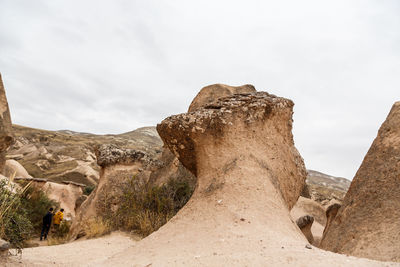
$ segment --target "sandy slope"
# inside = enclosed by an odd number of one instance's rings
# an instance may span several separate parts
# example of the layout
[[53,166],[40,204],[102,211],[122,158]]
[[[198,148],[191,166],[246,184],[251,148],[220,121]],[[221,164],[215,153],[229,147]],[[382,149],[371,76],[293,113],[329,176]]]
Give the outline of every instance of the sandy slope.
[[113,255],[135,245],[138,242],[124,233],[116,232],[110,235],[96,239],[78,241],[62,245],[52,246],[47,246],[32,248],[28,248],[23,250],[22,256],[12,256],[6,266],[97,266],[99,262],[103,262]]
[[[183,250],[176,252],[181,255],[182,260],[174,263],[168,262],[168,257],[166,257],[164,262],[153,262],[151,258],[147,259],[147,263],[138,264],[134,261],[131,261],[132,254],[132,249],[139,248],[140,243],[121,233],[114,233],[110,235],[96,239],[78,241],[64,245],[41,247],[25,249],[21,257],[12,257],[5,266],[119,266],[224,266],[223,258],[230,261],[234,260],[234,266],[400,266],[400,263],[386,263],[352,257],[336,254],[318,249],[314,247],[311,249],[304,248],[304,244],[289,244],[283,240],[281,242],[282,246],[276,246],[265,241],[264,248],[257,262],[253,262],[249,265],[249,258],[253,255],[245,255],[239,254],[233,255],[226,250],[224,255],[205,254],[200,251],[192,259],[188,259]],[[156,244],[153,252],[157,253]],[[254,251],[254,256],[260,252]],[[238,241],[236,246],[241,246]],[[217,254],[222,251],[216,250]],[[218,258],[217,262],[214,260]]]

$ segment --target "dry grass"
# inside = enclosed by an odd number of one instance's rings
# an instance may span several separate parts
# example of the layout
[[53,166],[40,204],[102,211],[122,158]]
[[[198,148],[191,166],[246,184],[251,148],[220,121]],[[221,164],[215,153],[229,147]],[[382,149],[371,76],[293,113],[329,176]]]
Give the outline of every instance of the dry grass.
[[89,219],[86,223],[84,227],[84,230],[86,234],[85,236],[88,238],[94,238],[102,236],[111,232],[111,228],[109,224],[107,222],[100,218],[92,218],[94,219]]

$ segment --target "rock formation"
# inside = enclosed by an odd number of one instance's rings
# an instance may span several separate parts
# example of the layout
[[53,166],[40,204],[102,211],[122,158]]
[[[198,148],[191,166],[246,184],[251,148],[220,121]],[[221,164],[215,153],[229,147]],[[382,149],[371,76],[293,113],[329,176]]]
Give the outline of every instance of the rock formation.
[[229,96],[235,94],[246,93],[250,93],[257,92],[253,85],[249,85],[249,84],[241,86],[236,87],[222,84],[213,84],[202,88],[195,98],[193,100],[189,107],[188,112],[192,112],[197,110],[205,105],[210,105],[214,102],[220,98]]
[[18,177],[14,179],[17,181],[22,181],[31,182],[31,187],[34,187],[42,191],[51,199],[59,203],[60,208],[64,208],[65,212],[63,213],[65,214],[64,218],[71,219],[75,217],[75,206],[77,205],[77,201],[83,196],[83,189],[84,185],[80,185],[76,183],[72,182],[66,182],[62,184],[49,181],[47,179],[27,177],[27,178]]
[[395,102],[386,120],[382,125],[375,140],[371,146],[353,180],[342,205],[333,221],[325,233],[320,247],[334,252],[386,261],[400,261],[400,154],[400,102]]
[[1,73],[0,75],[0,173],[2,173],[3,172],[6,159],[5,160],[5,155],[8,148],[12,143],[13,139],[12,134],[12,126],[9,108],[4,87],[2,80]]
[[7,158],[16,160],[25,167],[29,174],[35,177],[45,178],[55,182],[72,181],[90,186],[96,185],[99,180],[100,167],[96,164],[95,147],[102,144],[112,144],[123,149],[133,149],[143,151],[150,155],[153,158],[158,157],[162,150],[162,142],[155,128],[156,127],[145,127],[126,133],[115,135],[99,135],[69,131],[50,131],[25,127],[17,125],[13,125],[13,129],[15,137],[15,142],[10,148],[7,153]]
[[314,238],[312,233],[311,230],[312,225],[314,221],[314,217],[310,215],[306,215],[297,219],[296,222],[297,225],[300,229],[311,245],[312,244],[314,243]]
[[326,231],[328,230],[336,216],[341,206],[342,205],[338,203],[334,203],[330,205],[329,205],[327,209],[326,210],[326,225],[323,232],[325,234]]
[[30,178],[32,177],[20,163],[14,160],[6,160],[4,170],[4,174],[6,177],[10,177],[15,174],[15,177],[20,178]]
[[161,185],[172,179],[190,180],[193,184],[195,181],[194,177],[177,161],[175,156],[170,151],[165,151],[158,157],[152,157],[148,154],[142,151],[131,149],[123,149],[113,145],[107,144],[101,146],[96,149],[97,163],[101,168],[99,184],[86,200],[80,205],[76,219],[73,223],[71,230],[73,238],[86,235],[86,230],[85,226],[90,217],[99,220],[108,220],[113,217],[118,209],[123,191],[127,186],[133,186],[144,189],[145,185]]
[[169,117],[156,127],[165,144],[177,156],[184,166],[197,176],[198,184],[191,199],[170,221],[159,230],[140,242],[135,248],[113,257],[109,262],[117,265],[127,261],[146,266],[151,263],[155,266],[162,265],[227,265],[231,263],[253,265],[265,264],[264,254],[267,246],[275,246],[280,248],[289,244],[304,247],[306,240],[294,223],[290,220],[289,209],[296,203],[304,184],[306,173],[303,161],[293,144],[292,130],[292,101],[262,92],[249,94],[239,94],[221,99],[194,112]]
[[323,232],[326,222],[325,210],[322,205],[315,201],[314,200],[302,197],[299,198],[297,202],[290,212],[291,218],[295,221],[302,217],[309,215],[313,217],[314,221],[310,229],[313,237],[313,241],[311,244],[315,246],[318,246],[323,234]]

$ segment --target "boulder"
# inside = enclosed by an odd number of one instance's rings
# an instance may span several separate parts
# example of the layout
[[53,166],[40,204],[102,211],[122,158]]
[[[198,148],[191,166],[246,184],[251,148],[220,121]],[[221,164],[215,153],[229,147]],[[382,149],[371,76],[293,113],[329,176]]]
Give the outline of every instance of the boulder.
[[325,232],[321,245],[324,249],[344,254],[386,261],[400,261],[400,180],[400,102],[395,102],[387,118],[380,128],[377,136],[372,144],[355,176],[345,197],[343,203],[336,216],[329,227]]
[[13,142],[12,127],[10,112],[3,83],[1,75],[0,73],[0,173],[3,173],[6,160],[5,156],[8,148]]
[[15,172],[15,177],[20,178],[30,178],[32,177],[20,163],[15,160],[9,159],[10,160],[6,160],[4,171],[5,176],[7,177],[11,177]]
[[165,144],[175,154],[185,167],[197,176],[197,186],[191,199],[170,221],[156,232],[144,239],[135,247],[115,256],[104,264],[122,264],[129,261],[142,266],[150,264],[156,266],[162,265],[189,266],[218,266],[236,263],[236,265],[259,265],[266,260],[261,256],[266,247],[297,246],[302,249],[307,241],[298,228],[290,219],[289,210],[296,203],[305,182],[306,170],[302,159],[294,146],[292,132],[292,101],[263,92],[247,94],[238,94],[217,100],[212,106],[206,106],[193,112],[169,117],[156,127]]
[[250,84],[234,87],[236,86],[232,86],[221,84],[214,84],[205,87],[201,89],[201,90],[193,100],[189,107],[188,112],[192,112],[199,109],[205,105],[211,105],[220,98],[229,96],[235,94],[246,93],[250,93],[257,92],[253,85],[248,85]]

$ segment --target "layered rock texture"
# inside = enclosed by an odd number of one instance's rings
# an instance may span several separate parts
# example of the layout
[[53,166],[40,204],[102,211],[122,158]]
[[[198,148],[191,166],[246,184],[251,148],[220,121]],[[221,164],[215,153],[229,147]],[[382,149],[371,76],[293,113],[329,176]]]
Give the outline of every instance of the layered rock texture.
[[6,159],[5,156],[7,150],[12,143],[13,139],[12,130],[12,126],[9,108],[2,79],[1,74],[0,75],[0,173],[3,173]]
[[261,92],[249,94],[238,94],[221,99],[194,112],[169,117],[156,127],[158,132],[169,149],[175,153],[184,166],[197,176],[198,184],[192,197],[183,209],[163,227],[139,243],[135,248],[115,256],[106,263],[121,264],[128,261],[140,265],[185,265],[189,266],[208,265],[246,264],[250,265],[265,264],[266,246],[298,245],[303,248],[307,241],[290,218],[289,209],[295,204],[305,182],[306,172],[303,161],[293,144],[292,130],[292,101]]
[[343,204],[322,240],[321,247],[335,252],[386,261],[400,261],[400,154],[400,102],[396,102],[393,106],[386,120],[382,125],[375,140],[370,148],[353,180],[344,200]]
[[211,105],[220,98],[229,96],[234,94],[249,93],[257,92],[254,86],[249,84],[235,87],[236,86],[232,86],[221,84],[214,84],[204,87],[200,91],[194,99],[189,107],[188,112],[192,112],[197,110],[206,105]]

